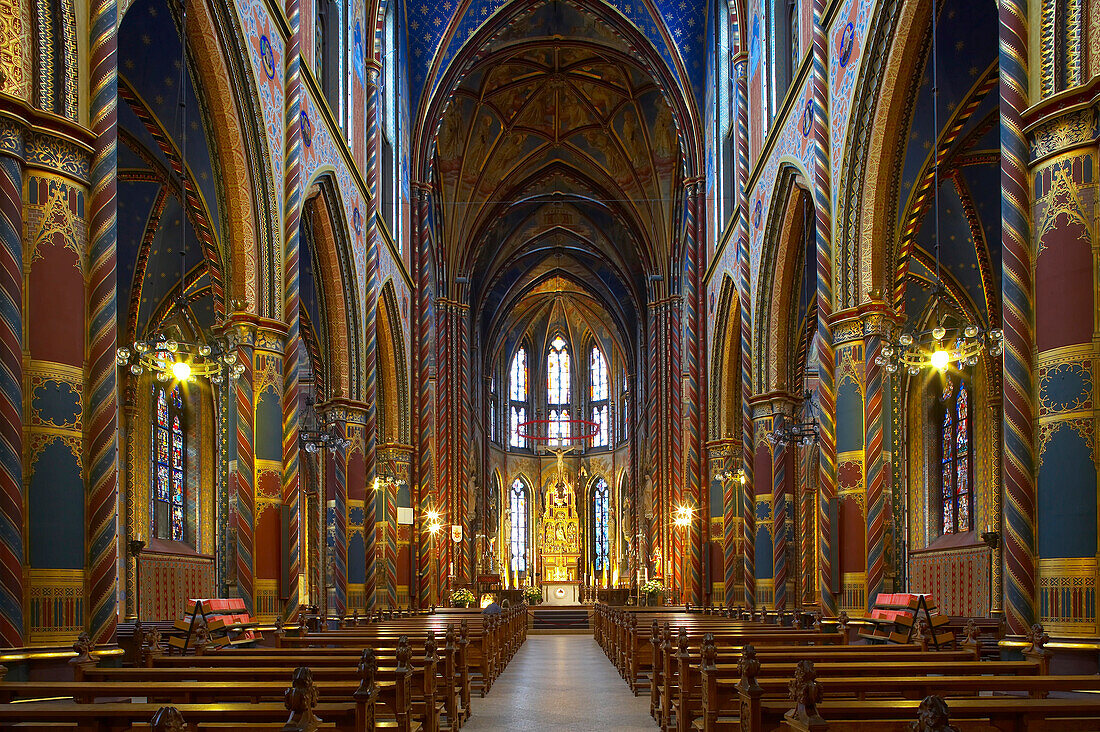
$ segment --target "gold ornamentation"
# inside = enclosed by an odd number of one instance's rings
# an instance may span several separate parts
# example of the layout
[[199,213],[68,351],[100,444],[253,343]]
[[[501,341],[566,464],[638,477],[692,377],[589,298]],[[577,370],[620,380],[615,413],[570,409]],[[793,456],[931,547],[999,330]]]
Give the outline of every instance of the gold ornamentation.
[[1095,108],[1086,108],[1043,124],[1033,132],[1032,152],[1035,159],[1089,142],[1096,136],[1096,124],[1097,120]]
[[[83,243],[86,239],[86,227],[84,221],[75,214],[69,198],[87,194],[60,178],[52,176],[35,176],[28,178],[27,187],[46,185],[47,199],[37,205],[25,204],[24,223],[27,234],[24,255],[24,268],[30,266],[43,256],[38,252],[41,246],[53,243],[54,234],[60,235],[63,246],[76,253],[77,265],[83,275],[84,267]],[[25,193],[25,200],[29,200]]]
[[29,3],[18,0],[0,0],[0,77],[4,78],[0,90],[29,103],[33,90],[33,69],[32,64],[33,50],[32,27],[29,15]]
[[25,157],[28,165],[39,167],[74,177],[85,183],[90,180],[90,153],[68,141],[47,134],[31,133],[25,139]]
[[1091,220],[1092,208],[1084,199],[1082,188],[1073,176],[1074,168],[1074,158],[1065,158],[1055,162],[1036,173],[1036,177],[1049,174],[1051,178],[1050,189],[1035,203],[1036,239],[1039,248],[1036,254],[1037,259],[1047,247],[1045,240],[1046,235],[1055,229],[1064,230],[1067,226],[1079,225],[1083,231],[1078,238],[1090,241],[1095,239]]
[[1038,461],[1040,470],[1043,463],[1045,451],[1050,441],[1063,426],[1069,426],[1079,434],[1089,449],[1091,458],[1095,465],[1096,459],[1095,428],[1095,421],[1091,418],[1077,418],[1048,422],[1040,424],[1039,433],[1039,452]]

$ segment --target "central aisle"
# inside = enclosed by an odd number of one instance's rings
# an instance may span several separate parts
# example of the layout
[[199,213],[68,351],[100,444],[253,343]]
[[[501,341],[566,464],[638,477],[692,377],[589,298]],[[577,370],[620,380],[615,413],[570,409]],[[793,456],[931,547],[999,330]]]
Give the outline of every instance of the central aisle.
[[590,635],[530,635],[485,698],[473,699],[473,712],[464,732],[484,732],[506,730],[567,730],[579,732],[621,732],[653,729],[657,726],[648,714],[649,696],[635,697]]

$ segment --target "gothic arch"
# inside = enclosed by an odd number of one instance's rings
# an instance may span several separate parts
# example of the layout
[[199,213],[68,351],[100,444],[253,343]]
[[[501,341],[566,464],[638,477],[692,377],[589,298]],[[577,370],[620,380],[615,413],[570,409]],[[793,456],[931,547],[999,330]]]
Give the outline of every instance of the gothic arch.
[[377,301],[377,350],[376,373],[378,385],[379,431],[379,444],[410,444],[408,370],[402,326],[395,289],[392,280],[387,280]]
[[741,359],[740,355],[741,323],[740,302],[732,277],[725,272],[720,289],[711,356],[710,439],[740,439],[742,427],[741,400]]
[[312,227],[313,239],[308,245],[316,273],[315,284],[324,323],[313,324],[323,338],[318,349],[324,349],[325,381],[328,388],[326,398],[342,397],[358,399],[361,392],[360,366],[361,356],[359,305],[348,228],[343,216],[344,208],[332,174],[320,174],[309,186],[302,219],[309,217],[308,225]]
[[804,259],[800,246],[803,234],[804,221],[800,213],[804,206],[813,206],[803,174],[792,165],[786,165],[780,170],[772,200],[777,204],[772,206],[766,225],[761,261],[760,282],[771,284],[759,286],[754,310],[753,327],[754,372],[752,376],[753,394],[762,394],[777,391],[796,392],[800,386],[794,382],[795,363],[792,357],[793,346],[799,339],[797,316],[797,301],[799,265]]

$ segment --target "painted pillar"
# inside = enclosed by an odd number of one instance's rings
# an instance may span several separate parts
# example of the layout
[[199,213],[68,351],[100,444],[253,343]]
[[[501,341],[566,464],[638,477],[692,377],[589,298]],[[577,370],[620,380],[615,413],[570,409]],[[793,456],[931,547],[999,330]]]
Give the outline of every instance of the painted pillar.
[[299,578],[301,549],[298,433],[299,413],[299,307],[299,228],[302,199],[301,162],[302,138],[300,123],[302,107],[300,66],[301,0],[287,0],[286,9],[290,30],[286,51],[285,116],[285,195],[283,270],[283,318],[288,330],[283,357],[282,461],[281,492],[282,500],[289,510],[288,535],[285,539],[288,547],[288,575],[287,602],[280,612],[287,618],[299,605]]
[[1032,205],[1034,268],[1033,292],[1038,404],[1038,455],[1036,496],[1037,602],[1038,619],[1051,634],[1094,637],[1100,630],[1094,583],[1098,572],[1097,500],[1100,451],[1096,436],[1100,422],[1100,392],[1096,391],[1100,367],[1100,317],[1097,313],[1097,284],[1100,273],[1100,204],[1100,147],[1096,124],[1099,107],[1092,92],[1078,98],[1092,105],[1080,110],[1075,102],[1042,105],[1031,111]]
[[999,1],[1000,32],[999,72],[1000,76],[1002,267],[1002,285],[1004,336],[1004,510],[1002,532],[1005,550],[1005,611],[1010,634],[1024,634],[1035,619],[1036,591],[1036,429],[1035,328],[1033,267],[1035,256],[1030,234],[1028,177],[1028,148],[1022,115],[1028,106],[1028,3],[1023,0],[1003,0]]
[[415,186],[417,218],[416,266],[415,270],[417,287],[415,300],[416,348],[416,400],[414,409],[418,418],[413,434],[417,442],[416,498],[418,509],[415,523],[417,542],[419,607],[423,608],[439,602],[433,590],[431,538],[428,534],[426,515],[434,506],[435,455],[434,440],[435,428],[434,347],[435,330],[431,327],[434,319],[430,225],[430,188],[422,183]]
[[887,375],[884,367],[876,363],[886,334],[882,332],[870,332],[866,338],[864,368],[866,387],[864,406],[864,453],[866,524],[866,610],[874,605],[878,594],[884,591],[886,575],[886,524],[891,514],[886,495],[892,471],[884,457],[884,435],[891,434],[889,412],[883,408],[885,396],[888,392]]
[[[88,461],[103,457],[89,450],[90,435],[108,438],[92,428],[98,414],[114,428],[114,353],[111,354],[110,397],[98,392],[98,400],[112,400],[109,416],[93,410],[92,389],[105,383],[87,378],[97,371],[85,371],[85,345],[89,330],[86,318],[86,259],[88,191],[82,182],[64,173],[29,168],[23,188],[23,331],[25,403],[28,409],[23,422],[23,493],[26,497],[25,596],[26,620],[23,639],[26,644],[66,643],[84,630],[113,633],[116,571],[113,559],[109,570],[97,562],[106,553],[115,554],[113,502],[109,529],[92,521],[92,513],[100,510]],[[111,586],[111,600],[100,599],[110,607],[110,618],[93,620],[96,579]],[[114,495],[114,457],[109,461],[110,483],[98,486]],[[90,538],[108,534],[111,547],[89,544]],[[113,451],[114,435],[99,445]],[[93,638],[101,643],[111,637],[98,635]],[[113,346],[113,309],[110,338]],[[108,256],[113,264],[113,243]]]
[[[343,425],[344,437],[352,442],[351,446],[338,448],[334,453],[325,450],[327,478],[325,486],[326,522],[326,539],[331,558],[331,571],[334,602],[332,610],[338,615],[345,614],[353,609],[349,602],[349,544],[350,540],[349,519],[350,505],[349,456],[355,449],[355,444],[361,441],[361,426],[365,412],[365,404],[338,397],[324,405],[323,415],[325,419]],[[358,508],[360,518],[362,514],[362,504]]]
[[[750,504],[746,508],[746,526],[751,525],[752,532],[745,539],[753,544],[754,567],[753,582],[755,589],[755,604],[770,607],[774,605],[773,503],[772,496],[773,459],[771,445],[766,436],[772,429],[772,404],[764,397],[754,399],[752,405],[754,439],[753,466],[753,493]],[[750,511],[752,516],[751,522],[747,517]]]
[[865,389],[864,378],[865,346],[858,323],[851,329],[836,326],[836,421],[837,489],[836,524],[831,527],[840,578],[839,608],[849,612],[862,613],[866,607],[866,571],[865,550],[866,536],[864,462],[864,438]]
[[702,219],[700,208],[702,180],[688,180],[685,191],[686,230],[685,247],[684,306],[685,312],[682,342],[685,371],[674,373],[683,380],[682,399],[684,420],[678,425],[682,433],[683,461],[682,505],[695,509],[691,524],[681,532],[684,540],[683,561],[686,566],[684,592],[685,599],[697,605],[703,602],[702,554],[704,537],[709,533],[709,502],[704,499],[704,447],[706,439],[706,390],[702,383],[706,341],[705,314],[705,289],[701,281],[705,268],[706,246],[700,234]]
[[88,631],[96,643],[113,641],[117,619],[117,541],[118,455],[116,363],[117,293],[116,287],[117,65],[117,6],[115,0],[96,0],[91,9],[90,78],[90,118],[94,140],[91,173],[90,228],[88,235],[87,309],[90,327],[87,336],[87,400],[84,404],[87,432],[85,463],[89,485],[87,525],[90,532],[88,547],[89,588],[88,597]]
[[836,555],[835,545],[837,538],[829,520],[831,504],[835,498],[837,476],[835,362],[831,325],[833,293],[832,207],[829,158],[830,143],[828,125],[828,45],[827,30],[824,26],[827,0],[813,0],[813,89],[814,111],[814,195],[817,265],[817,308],[816,351],[818,359],[818,377],[817,400],[820,426],[819,455],[818,545],[819,597],[822,612],[829,617],[837,614],[837,591],[833,578],[832,558]]
[[379,545],[376,534],[377,517],[379,512],[376,478],[376,454],[378,438],[377,417],[378,380],[377,375],[377,308],[380,291],[379,272],[379,251],[382,244],[377,222],[380,204],[380,176],[381,112],[378,65],[373,63],[368,67],[366,88],[367,108],[366,119],[368,139],[366,155],[367,167],[364,175],[368,187],[367,218],[369,222],[365,302],[364,343],[364,396],[366,407],[364,430],[364,467],[367,484],[367,494],[364,509],[365,568],[364,589],[367,611],[372,611],[377,604],[378,568],[377,556]]
[[23,613],[24,602],[23,569],[24,550],[23,539],[25,527],[23,492],[23,324],[22,161],[10,147],[21,147],[17,136],[6,145],[0,146],[0,275],[0,647],[22,647],[24,630]]
[[367,592],[367,537],[374,535],[368,531],[366,520],[368,487],[366,473],[365,440],[366,404],[357,408],[349,408],[345,434],[351,443],[345,452],[346,466],[347,522],[346,526],[347,546],[347,612],[363,612],[367,610],[370,596]]
[[663,461],[663,431],[660,426],[660,385],[657,378],[659,357],[657,343],[662,319],[660,305],[651,301],[647,307],[647,342],[645,363],[646,373],[644,398],[648,448],[644,459],[638,456],[643,468],[645,487],[642,500],[648,504],[643,507],[643,516],[647,513],[651,517],[646,538],[648,555],[653,563],[653,572],[656,577],[664,577],[663,538],[663,511],[664,503],[662,499],[665,471]]
[[[755,607],[755,548],[752,538],[754,534],[754,495],[755,429],[753,423],[750,399],[752,395],[752,338],[748,217],[747,219],[748,137],[747,55],[742,51],[734,61],[734,70],[737,117],[736,164],[738,210],[737,241],[738,290],[740,306],[741,328],[740,351],[741,356],[742,466],[743,481],[740,489],[742,525],[741,535],[743,592],[742,598],[747,606]],[[727,604],[736,599],[727,585]]]
[[[793,504],[795,477],[793,458],[797,450],[794,444],[775,444],[772,449],[772,479],[771,488],[772,510],[772,526],[773,604],[776,609],[785,609],[790,605],[796,605],[792,582],[794,575],[790,570],[788,562],[789,545],[793,538]],[[793,414],[793,402],[773,402],[774,411]]]

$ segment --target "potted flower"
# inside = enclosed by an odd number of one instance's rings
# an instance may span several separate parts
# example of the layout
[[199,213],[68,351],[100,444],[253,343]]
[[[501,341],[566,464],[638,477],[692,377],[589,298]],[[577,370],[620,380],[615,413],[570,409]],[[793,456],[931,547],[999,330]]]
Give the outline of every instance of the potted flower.
[[641,588],[641,593],[645,600],[645,605],[649,606],[657,604],[657,598],[664,590],[659,580],[655,579],[651,579],[643,584]]
[[533,586],[528,586],[523,589],[523,596],[526,602],[530,605],[538,605],[544,600],[543,595],[540,588]]
[[455,607],[464,608],[471,607],[475,601],[475,597],[471,590],[463,587],[452,592],[452,602]]

